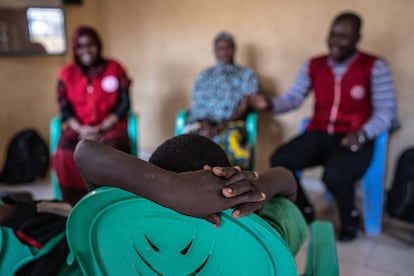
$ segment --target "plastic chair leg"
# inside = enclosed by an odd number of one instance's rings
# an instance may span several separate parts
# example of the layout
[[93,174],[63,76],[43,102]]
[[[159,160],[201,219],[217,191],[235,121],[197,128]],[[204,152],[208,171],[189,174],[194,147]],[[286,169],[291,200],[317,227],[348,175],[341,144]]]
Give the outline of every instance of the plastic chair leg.
[[361,181],[363,196],[362,202],[363,206],[364,226],[366,234],[371,235],[377,235],[381,232],[382,224],[382,219],[384,199],[383,184],[384,186],[384,177],[386,156],[388,137],[388,133],[384,132],[379,136],[375,140],[373,157],[370,165]]
[[139,156],[138,141],[139,130],[138,119],[138,115],[134,114],[133,112],[129,112],[128,117],[128,133],[130,145],[131,154],[135,156]]
[[376,235],[380,233],[381,229],[383,202],[383,187],[382,182],[376,181],[374,186],[370,183],[371,179],[362,180],[363,198],[362,202],[363,206],[364,226],[366,234],[371,235]]

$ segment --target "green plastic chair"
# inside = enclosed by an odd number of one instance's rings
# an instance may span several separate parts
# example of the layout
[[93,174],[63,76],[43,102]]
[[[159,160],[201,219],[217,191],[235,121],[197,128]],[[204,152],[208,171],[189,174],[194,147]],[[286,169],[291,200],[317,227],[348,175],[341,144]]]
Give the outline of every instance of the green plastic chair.
[[[258,114],[255,112],[251,112],[247,115],[246,120],[247,143],[248,147],[249,145],[250,151],[249,170],[254,170],[255,160],[255,154],[257,135],[257,128]],[[187,119],[189,115],[190,110],[182,110],[177,113],[176,117],[175,126],[175,135],[179,135],[184,134],[184,128],[187,122]]]
[[[139,152],[138,149],[138,144],[139,126],[138,115],[131,111],[130,111],[128,115],[128,133],[130,144],[131,154],[132,154],[138,157]],[[55,153],[60,136],[61,132],[61,117],[56,116],[51,119],[49,128],[50,132],[50,153],[51,157]],[[53,187],[54,195],[55,199],[61,200],[62,198],[60,189],[57,177],[55,171],[51,167],[51,182]]]
[[57,235],[50,240],[40,249],[34,248],[20,242],[11,229],[4,227],[0,227],[0,275],[5,276],[12,276],[23,266],[34,260],[39,258],[43,256],[48,253],[52,249],[65,237],[65,233],[63,232]]
[[[223,211],[222,216],[222,224],[217,229],[205,220],[182,215],[126,191],[115,188],[102,187],[86,195],[74,208],[69,217],[67,224],[67,237],[70,250],[80,267],[84,275],[248,275],[298,275],[295,260],[286,244],[279,234],[259,217],[255,214],[236,220],[231,217],[231,210]],[[323,273],[305,275],[332,276],[338,275],[338,265],[336,259],[336,251],[332,225],[327,222],[316,222],[312,232],[318,239],[311,245],[313,260],[309,263],[315,267],[323,264],[325,268],[317,270],[309,269],[309,272],[318,271]],[[318,248],[321,241],[328,245],[321,249],[330,252],[319,253]],[[321,263],[318,257],[331,256],[327,261]],[[315,232],[325,229],[322,235]]]

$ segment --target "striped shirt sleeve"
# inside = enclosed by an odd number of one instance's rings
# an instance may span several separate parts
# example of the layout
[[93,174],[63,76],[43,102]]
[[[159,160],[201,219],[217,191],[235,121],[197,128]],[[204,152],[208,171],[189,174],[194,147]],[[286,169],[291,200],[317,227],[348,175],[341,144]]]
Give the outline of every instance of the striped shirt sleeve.
[[396,98],[394,90],[394,84],[391,71],[387,63],[381,59],[377,59],[374,64],[372,72],[371,86],[372,90],[371,94],[373,111],[371,116],[367,122],[363,126],[368,138],[372,139],[379,135],[380,133],[398,125],[398,119],[397,110],[398,110]]
[[273,107],[272,110],[273,113],[281,113],[292,110],[298,108],[302,104],[304,100],[308,95],[310,91],[311,85],[311,80],[308,73],[309,67],[309,61],[307,61],[301,68],[297,75],[295,80],[287,92],[278,97],[274,97],[272,100]]

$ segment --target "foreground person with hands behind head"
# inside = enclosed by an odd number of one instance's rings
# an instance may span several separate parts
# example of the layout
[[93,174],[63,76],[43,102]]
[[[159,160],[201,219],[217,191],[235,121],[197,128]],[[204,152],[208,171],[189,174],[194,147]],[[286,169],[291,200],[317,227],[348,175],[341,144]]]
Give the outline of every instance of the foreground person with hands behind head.
[[[147,198],[161,205],[186,215],[204,218],[219,226],[220,222],[219,212],[234,206],[233,216],[237,218],[256,212],[275,229],[280,233],[290,247],[293,254],[297,252],[307,235],[307,229],[305,221],[299,211],[291,201],[295,199],[296,193],[296,185],[292,174],[287,170],[281,167],[268,169],[260,174],[249,172],[242,172],[237,168],[229,167],[229,162],[224,151],[208,138],[201,136],[188,134],[174,137],[168,140],[158,147],[151,157],[148,163],[129,155],[92,141],[81,141],[76,148],[75,157],[79,169],[86,182],[93,188],[97,184],[101,186],[114,186]],[[99,156],[93,163],[86,156]]]
[[[91,190],[99,186],[112,186],[129,191],[183,214],[206,219],[220,228],[220,211],[235,207],[232,215],[237,218],[256,212],[277,231],[286,242],[292,253],[296,254],[307,235],[307,226],[300,212],[292,202],[296,195],[296,185],[292,174],[284,168],[271,168],[260,174],[253,172],[241,172],[237,167],[229,167],[229,162],[223,150],[208,138],[197,135],[182,135],[169,139],[158,148],[147,162],[98,142],[90,140],[83,140],[78,143],[75,152],[76,163],[82,176]],[[16,232],[20,232],[31,241],[37,241],[41,245],[47,244],[48,240],[58,233],[65,231],[66,217],[71,210],[67,203],[42,201],[22,201],[12,195],[3,198],[5,204],[0,204],[0,225],[10,227]],[[24,266],[21,271],[46,271],[51,275],[56,275],[59,270],[63,269],[68,250],[65,238],[51,254]]]
[[[343,241],[353,240],[357,235],[359,220],[359,213],[355,206],[354,183],[363,176],[370,163],[373,153],[374,139],[380,134],[398,126],[397,107],[391,70],[384,60],[375,56],[363,52],[357,49],[357,44],[360,40],[360,30],[362,23],[360,17],[353,13],[342,13],[334,19],[328,35],[327,42],[329,50],[328,54],[311,59],[303,65],[294,83],[286,93],[269,100],[259,95],[253,95],[250,99],[273,113],[282,113],[298,108],[313,89],[315,101],[313,114],[309,124],[304,132],[280,147],[273,153],[270,160],[271,166],[284,166],[293,172],[317,165],[324,165],[324,170],[322,180],[335,198],[340,214],[341,227],[339,235],[339,239]],[[299,184],[296,203],[309,222],[313,219],[313,209]]]

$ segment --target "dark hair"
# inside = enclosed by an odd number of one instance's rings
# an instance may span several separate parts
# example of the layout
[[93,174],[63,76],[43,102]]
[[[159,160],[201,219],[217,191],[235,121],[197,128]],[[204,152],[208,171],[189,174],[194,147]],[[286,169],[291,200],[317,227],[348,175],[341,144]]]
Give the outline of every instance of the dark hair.
[[334,19],[334,23],[339,22],[337,21],[347,20],[351,22],[354,26],[357,33],[359,33],[362,26],[362,20],[360,16],[353,12],[344,12],[340,14]]
[[149,162],[157,166],[170,171],[179,172],[193,171],[202,169],[204,165],[228,167],[230,164],[224,151],[218,145],[208,138],[199,135],[189,134],[176,136],[166,141],[157,148],[149,159]]

